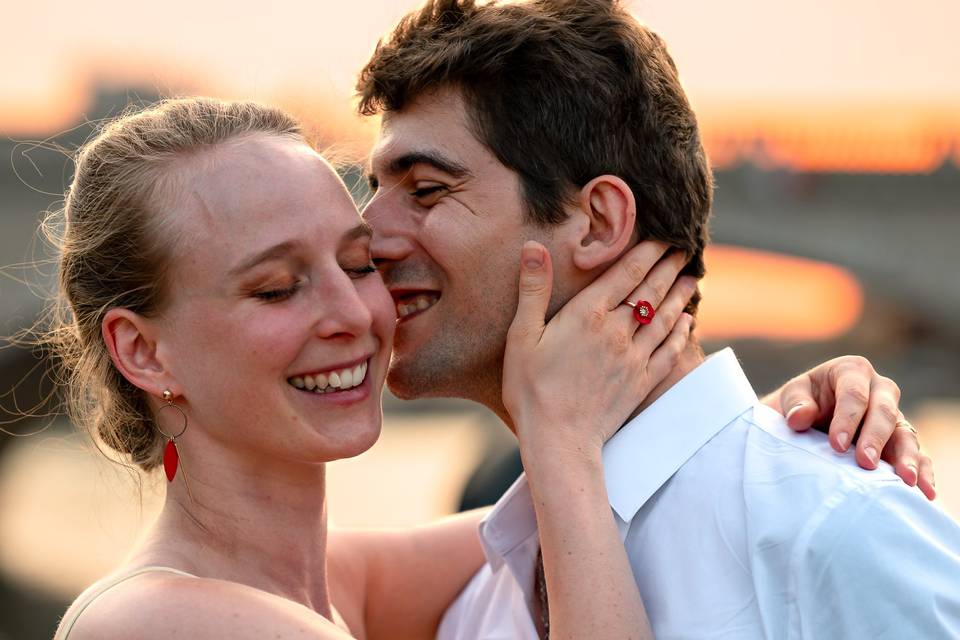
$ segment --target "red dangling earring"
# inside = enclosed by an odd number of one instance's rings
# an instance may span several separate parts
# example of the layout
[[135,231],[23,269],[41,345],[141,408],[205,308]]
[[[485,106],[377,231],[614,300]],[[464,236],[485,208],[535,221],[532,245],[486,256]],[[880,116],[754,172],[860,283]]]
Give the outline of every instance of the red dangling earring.
[[165,389],[161,395],[166,404],[161,406],[158,411],[158,415],[164,409],[173,408],[179,413],[182,419],[182,428],[174,435],[167,434],[157,425],[157,429],[168,440],[164,448],[163,461],[163,465],[168,482],[172,482],[176,475],[178,469],[180,457],[176,442],[177,438],[183,435],[187,428],[187,417],[184,411],[173,402],[173,394],[169,389]]

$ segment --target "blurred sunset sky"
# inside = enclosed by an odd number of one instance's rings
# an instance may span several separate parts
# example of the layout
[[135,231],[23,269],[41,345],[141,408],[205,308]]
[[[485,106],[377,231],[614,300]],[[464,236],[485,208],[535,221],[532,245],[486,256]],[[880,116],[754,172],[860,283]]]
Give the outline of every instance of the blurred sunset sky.
[[[712,160],[721,166],[735,161],[759,137],[766,139],[768,161],[794,169],[899,172],[927,172],[951,158],[960,165],[960,48],[956,40],[960,3],[953,0],[917,0],[908,4],[891,0],[727,0],[636,0],[625,4],[667,41],[701,121]],[[349,2],[286,0],[249,4],[187,0],[134,3],[108,0],[74,3],[38,0],[5,3],[4,22],[9,25],[0,42],[0,134],[14,137],[56,133],[77,123],[91,103],[93,86],[138,87],[166,95],[188,93],[257,99],[282,105],[309,122],[325,142],[338,142],[359,151],[370,140],[374,123],[362,123],[350,110],[354,79],[381,34],[418,3],[401,0],[356,0]]]

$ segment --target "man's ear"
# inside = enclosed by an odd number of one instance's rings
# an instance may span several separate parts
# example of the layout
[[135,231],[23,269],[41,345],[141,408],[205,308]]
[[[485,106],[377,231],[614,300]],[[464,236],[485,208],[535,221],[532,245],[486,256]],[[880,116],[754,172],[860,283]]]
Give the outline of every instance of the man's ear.
[[581,189],[578,202],[583,224],[577,226],[579,245],[572,248],[573,263],[582,271],[590,271],[607,264],[616,259],[626,249],[634,235],[636,220],[636,205],[633,191],[621,178],[611,175],[604,175],[593,179]]
[[127,309],[115,308],[107,311],[101,325],[102,335],[114,365],[129,382],[138,388],[152,395],[160,397],[164,389],[175,387],[171,376],[157,356],[157,346],[153,327],[149,320],[138,314]]

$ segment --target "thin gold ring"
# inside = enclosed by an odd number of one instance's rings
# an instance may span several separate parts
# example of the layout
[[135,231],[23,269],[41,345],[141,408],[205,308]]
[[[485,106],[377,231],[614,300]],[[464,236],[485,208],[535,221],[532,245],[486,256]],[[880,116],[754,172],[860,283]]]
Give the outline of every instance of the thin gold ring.
[[913,433],[917,437],[919,437],[919,434],[917,430],[910,422],[905,419],[902,419],[897,421],[895,428],[905,429]]

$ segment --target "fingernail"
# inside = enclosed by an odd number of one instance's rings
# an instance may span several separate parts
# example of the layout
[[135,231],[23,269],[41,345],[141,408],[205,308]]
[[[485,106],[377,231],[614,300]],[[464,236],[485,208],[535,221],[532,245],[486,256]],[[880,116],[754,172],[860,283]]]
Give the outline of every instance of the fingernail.
[[795,405],[789,409],[786,415],[786,420],[787,418],[788,422],[792,415],[805,406],[805,403],[802,402]]
[[871,446],[867,446],[864,451],[870,461],[874,464],[878,464],[878,455],[875,447]]
[[907,468],[910,469],[913,474],[914,478],[914,483],[912,484],[915,484],[919,476],[917,467],[913,465],[907,465]]
[[837,440],[841,450],[846,451],[848,447],[850,440],[850,436],[848,432],[842,432],[837,436]]
[[543,253],[540,247],[536,245],[525,245],[522,250],[522,258],[524,266],[528,269],[535,270],[543,266]]

